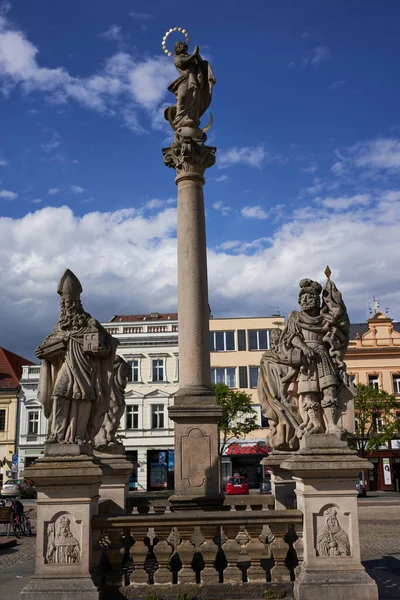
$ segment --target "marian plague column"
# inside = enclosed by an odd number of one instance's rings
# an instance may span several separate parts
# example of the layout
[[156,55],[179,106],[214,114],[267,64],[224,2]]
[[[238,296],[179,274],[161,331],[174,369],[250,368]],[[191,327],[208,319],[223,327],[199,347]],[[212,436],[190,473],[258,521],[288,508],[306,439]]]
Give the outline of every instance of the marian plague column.
[[203,188],[205,170],[215,163],[216,148],[204,145],[207,139],[206,132],[212,121],[204,128],[200,129],[200,119],[210,105],[215,80],[210,64],[202,59],[197,45],[190,55],[188,48],[189,34],[182,27],[168,30],[162,42],[164,53],[172,55],[167,48],[167,38],[172,33],[183,35],[187,39],[174,43],[174,61],[179,77],[167,88],[175,95],[176,103],[166,108],[165,116],[174,131],[174,141],[170,147],[163,149],[164,163],[176,172],[175,181],[178,187],[178,286],[179,370],[180,387],[175,398],[174,405],[169,411],[170,417],[175,423],[175,494],[171,500],[177,505],[186,508],[212,504],[220,499],[220,478],[218,421],[222,412],[211,389],[209,347],[209,314],[205,223]]

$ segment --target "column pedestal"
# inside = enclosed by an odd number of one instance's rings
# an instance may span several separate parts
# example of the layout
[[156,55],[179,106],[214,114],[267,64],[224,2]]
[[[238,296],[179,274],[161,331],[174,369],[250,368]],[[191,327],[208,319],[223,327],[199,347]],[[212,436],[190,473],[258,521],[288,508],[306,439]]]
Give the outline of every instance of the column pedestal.
[[[91,578],[92,560],[92,537],[91,520],[98,510],[99,489],[102,479],[102,471],[96,460],[87,455],[73,456],[46,456],[36,462],[36,466],[29,468],[29,477],[34,480],[37,491],[37,528],[35,573],[30,583],[21,591],[20,600],[70,600],[98,600],[99,593]],[[65,444],[61,450],[66,454],[69,445]],[[78,449],[70,445],[71,455]]]
[[99,491],[100,500],[107,500],[111,501],[110,513],[115,514],[125,514],[126,510],[126,500],[129,484],[129,479],[133,469],[132,463],[128,460],[124,454],[116,454],[101,452],[95,450],[94,455],[99,461],[103,474],[103,479]]
[[281,468],[291,471],[296,484],[297,507],[302,511],[304,520],[303,530],[304,550],[304,560],[294,586],[296,600],[340,600],[350,598],[354,600],[378,600],[377,584],[366,573],[360,561],[360,551],[357,506],[357,492],[355,485],[359,471],[370,468],[370,463],[360,458],[347,447],[347,443],[338,439],[336,435],[330,434],[319,435],[306,435],[301,441],[300,450],[281,463]]
[[261,460],[261,464],[267,466],[271,474],[271,490],[272,494],[275,498],[275,509],[278,510],[292,509],[296,508],[296,495],[295,491],[296,483],[293,478],[291,473],[286,469],[281,468],[281,463],[286,460],[290,460],[292,456],[292,453],[283,452],[274,450],[271,455]]
[[219,435],[218,422],[221,417],[222,408],[215,404],[215,397],[211,396],[200,397],[196,396],[178,396],[175,400],[176,405],[169,407],[169,416],[175,423],[175,493],[169,499],[174,510],[185,509],[215,509],[222,505],[223,499],[221,492],[221,472],[219,456]]

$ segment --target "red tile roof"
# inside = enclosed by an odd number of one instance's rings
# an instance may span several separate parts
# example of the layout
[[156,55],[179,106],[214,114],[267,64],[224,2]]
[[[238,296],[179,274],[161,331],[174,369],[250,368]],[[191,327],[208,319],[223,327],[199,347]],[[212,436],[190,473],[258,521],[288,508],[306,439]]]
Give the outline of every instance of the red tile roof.
[[158,313],[154,312],[156,313],[133,315],[117,315],[112,318],[109,322],[126,322],[149,321],[157,321],[178,320],[178,313]]
[[34,363],[1,347],[0,348],[0,390],[15,389],[19,386],[19,381],[22,375],[22,365],[33,365]]

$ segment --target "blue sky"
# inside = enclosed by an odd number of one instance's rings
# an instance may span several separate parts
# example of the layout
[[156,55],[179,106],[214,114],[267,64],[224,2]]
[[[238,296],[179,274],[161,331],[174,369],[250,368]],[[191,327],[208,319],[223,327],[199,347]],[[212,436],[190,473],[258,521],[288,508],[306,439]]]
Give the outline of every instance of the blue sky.
[[176,190],[172,171],[163,166],[161,150],[172,138],[162,110],[174,98],[165,88],[176,77],[172,60],[161,52],[161,38],[171,26],[187,27],[192,40],[211,63],[217,80],[211,110],[215,119],[208,142],[218,147],[216,166],[208,171],[205,190],[209,255],[210,302],[215,316],[266,315],[277,305],[283,314],[296,307],[298,280],[307,275],[321,280],[328,262],[348,304],[352,320],[366,320],[367,305],[375,294],[393,318],[400,318],[398,278],[400,197],[399,35],[400,6],[398,2],[306,0],[302,2],[259,0],[247,5],[241,1],[201,3],[87,0],[66,2],[17,0],[0,4],[0,258],[3,316],[0,322],[0,344],[29,357],[57,318],[56,284],[65,267],[72,268],[83,281],[85,307],[101,320],[108,320],[113,314],[176,310]]

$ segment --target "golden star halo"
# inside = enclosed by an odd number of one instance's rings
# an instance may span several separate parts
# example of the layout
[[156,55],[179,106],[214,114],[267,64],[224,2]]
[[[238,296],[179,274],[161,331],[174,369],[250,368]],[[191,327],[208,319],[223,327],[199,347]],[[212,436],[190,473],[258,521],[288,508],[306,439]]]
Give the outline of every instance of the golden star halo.
[[172,28],[167,31],[162,39],[162,48],[164,53],[168,56],[172,56],[172,54],[168,49],[166,43],[167,43],[167,39],[170,34],[174,32],[178,32],[182,33],[185,37],[187,42],[189,42],[190,38],[188,33],[185,28],[179,27],[176,27]]

